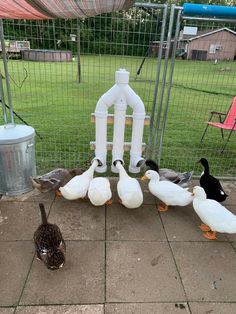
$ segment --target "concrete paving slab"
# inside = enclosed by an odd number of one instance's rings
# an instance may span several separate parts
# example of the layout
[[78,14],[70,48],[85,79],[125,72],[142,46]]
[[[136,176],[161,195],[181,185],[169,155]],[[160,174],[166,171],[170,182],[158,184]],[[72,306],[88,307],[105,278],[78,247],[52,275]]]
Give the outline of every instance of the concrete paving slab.
[[189,307],[190,305],[191,313],[192,314],[235,314],[236,312],[236,303],[198,303],[190,302]]
[[[161,218],[163,222],[166,233],[169,241],[210,241],[205,238],[202,231],[197,227],[202,223],[200,219],[195,212],[191,204],[184,207],[172,207],[166,212],[161,213]],[[227,237],[223,234],[218,233],[217,236],[217,241],[228,241]]]
[[50,203],[54,200],[55,196],[55,193],[53,192],[41,193],[39,190],[35,189],[31,191],[27,193],[26,193],[16,196],[9,196],[3,195],[1,199],[2,202],[6,201],[29,202],[27,201],[32,202],[32,201],[39,202],[50,202]]
[[48,270],[42,262],[35,259],[32,266],[23,294],[20,303],[21,305],[46,304],[78,304],[82,303],[86,304],[91,303],[104,303],[104,268],[105,252],[104,243],[97,241],[67,241],[66,263],[63,268],[55,271]]
[[176,262],[184,285],[187,296],[189,301],[199,301],[232,302],[236,302],[236,291],[235,287],[236,283],[236,254],[230,243],[222,242],[181,242],[172,242],[171,244]]
[[99,304],[97,305],[71,305],[51,306],[18,306],[16,312],[16,314],[103,314],[104,312],[103,305]]
[[221,183],[223,188],[228,195],[228,196],[224,202],[222,202],[222,205],[227,207],[229,205],[236,205],[236,195],[235,191],[236,189],[235,185],[233,181],[224,181],[220,180]]
[[[41,222],[41,217],[39,208],[38,203],[32,202],[4,202],[0,204],[0,240],[33,240],[33,235],[36,230]],[[47,213],[49,208],[49,203],[44,203]]]
[[0,242],[0,250],[1,254],[0,263],[0,306],[12,306],[17,304],[22,290],[34,255],[34,248],[32,243],[27,241],[23,241],[13,242],[8,241],[6,242]]
[[13,314],[15,310],[15,308],[0,308],[0,314]]
[[236,252],[236,242],[231,242],[231,244],[233,247]]
[[108,242],[106,251],[107,253],[106,290],[106,298],[107,302],[168,302],[186,301],[185,295],[168,244],[161,242]]
[[135,209],[128,209],[119,204],[115,203],[107,207],[107,211],[106,224],[107,230],[106,232],[107,240],[130,240],[163,241],[167,241],[158,212],[155,205],[143,205],[139,208]]
[[127,304],[123,303],[118,303],[114,304],[106,304],[105,307],[105,314],[188,314],[190,313],[188,307],[189,306],[185,303],[131,303]]
[[83,202],[79,201],[75,202],[67,202],[56,200],[53,205],[50,214],[49,220],[59,226],[65,240],[104,240],[105,236],[105,206],[97,207],[93,206],[88,202]]

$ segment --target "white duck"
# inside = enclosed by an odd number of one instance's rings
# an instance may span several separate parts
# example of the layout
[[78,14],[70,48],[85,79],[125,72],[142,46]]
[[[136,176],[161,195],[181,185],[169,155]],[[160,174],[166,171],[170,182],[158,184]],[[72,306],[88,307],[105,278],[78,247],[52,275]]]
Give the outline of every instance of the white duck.
[[141,206],[143,202],[143,194],[139,183],[137,179],[133,178],[130,177],[125,170],[120,161],[116,161],[115,164],[119,171],[119,180],[117,184],[117,191],[122,204],[126,207],[129,208],[137,208]]
[[145,180],[150,179],[148,186],[151,193],[152,194],[160,199],[162,203],[159,206],[159,210],[162,211],[166,211],[169,209],[168,206],[176,206],[174,205],[181,206],[185,206],[191,203],[193,199],[193,195],[185,188],[183,188],[169,181],[160,181],[160,177],[158,173],[156,171],[152,170],[147,170],[141,180]]
[[93,178],[95,168],[98,166],[98,161],[96,160],[95,159],[89,169],[82,174],[76,176],[70,180],[67,184],[62,187],[59,188],[60,191],[63,197],[69,200],[75,200],[81,198],[85,198],[89,187],[90,182]]
[[110,183],[108,179],[103,177],[97,177],[92,179],[89,185],[88,193],[88,197],[91,203],[95,206],[101,206],[105,204],[109,205],[110,204],[112,203],[111,196],[112,198],[112,191],[111,193]]
[[236,216],[232,213],[225,207],[216,201],[211,199],[207,199],[206,194],[203,188],[199,186],[195,186],[193,190],[193,194],[194,198],[193,203],[193,207],[195,211],[204,224],[202,224],[198,227],[204,232],[204,237],[211,240],[216,240],[216,232],[229,233],[236,233]]

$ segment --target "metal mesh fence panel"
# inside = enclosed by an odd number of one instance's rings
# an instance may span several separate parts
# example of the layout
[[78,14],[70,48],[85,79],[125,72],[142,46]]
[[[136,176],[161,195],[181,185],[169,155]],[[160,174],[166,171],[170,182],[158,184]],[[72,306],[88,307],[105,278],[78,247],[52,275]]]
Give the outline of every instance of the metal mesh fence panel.
[[[101,15],[83,20],[58,20],[38,21],[4,20],[4,34],[6,45],[19,41],[29,41],[32,60],[27,60],[27,52],[8,51],[8,62],[14,111],[36,130],[40,134],[36,138],[37,172],[42,173],[56,167],[88,166],[95,153],[90,150],[90,141],[95,141],[95,125],[90,122],[90,115],[94,112],[96,104],[101,95],[114,85],[115,71],[122,67],[130,72],[130,85],[141,98],[145,105],[146,113],[150,115],[155,101],[155,87],[159,87],[153,119],[155,121],[160,102],[160,89],[163,82],[166,43],[168,32],[166,27],[164,34],[164,41],[160,73],[160,78],[155,86],[158,67],[158,56],[163,20],[163,9],[148,8],[144,9],[135,7],[127,11]],[[236,65],[233,57],[216,57],[223,49],[231,53],[228,42],[233,41],[222,32],[218,31],[218,37],[211,42],[208,36],[203,37],[203,44],[199,41],[191,55],[181,54],[187,48],[184,41],[178,40],[167,118],[163,115],[165,107],[160,110],[160,121],[152,127],[161,133],[165,120],[165,127],[160,161],[161,167],[168,167],[181,171],[193,169],[196,176],[203,170],[195,163],[202,157],[208,158],[214,174],[226,177],[236,177],[235,156],[235,134],[232,135],[223,154],[221,150],[224,143],[221,137],[220,130],[212,127],[208,129],[206,136],[202,142],[200,140],[211,111],[227,112],[235,93],[236,79]],[[180,29],[186,26],[196,27],[201,34],[227,28],[224,32],[231,34],[236,42],[235,25],[208,21],[182,21]],[[130,142],[132,127],[126,126],[125,141]],[[165,91],[164,100],[167,96],[170,60],[167,69],[167,80],[164,84]],[[108,141],[112,141],[113,125],[108,125]],[[145,127],[144,142],[148,143],[149,127]],[[153,150],[153,136],[152,134],[149,150]],[[154,158],[158,160],[158,141]],[[125,161],[128,166],[129,153],[125,153]],[[203,60],[207,54],[204,50],[213,57]],[[111,153],[108,153],[108,166],[111,160]],[[207,49],[200,48],[207,41]],[[23,123],[16,116],[15,123]],[[127,113],[132,114],[130,108]]]
[[[147,114],[150,110],[153,96],[154,84],[153,78],[156,70],[156,53],[151,54],[142,70],[142,80],[136,80],[137,72],[147,51],[149,56],[150,42],[158,39],[160,32],[162,20],[162,11],[149,9],[148,12],[133,8],[128,11],[109,14],[105,14],[84,20],[58,20],[40,21],[4,20],[4,36],[6,42],[25,41],[30,43],[30,51],[24,51],[21,55],[15,51],[8,51],[8,67],[10,76],[13,107],[16,112],[40,134],[36,138],[37,166],[39,173],[60,166],[66,167],[83,166],[87,167],[95,153],[90,150],[89,143],[95,139],[95,127],[90,121],[90,115],[95,109],[96,104],[101,95],[114,85],[115,71],[122,67],[130,72],[130,85],[145,103]],[[126,127],[126,141],[131,141],[131,127]],[[112,141],[112,126],[108,127],[108,140]],[[63,54],[67,53],[69,59],[63,60]],[[21,123],[16,117],[16,123]],[[127,113],[132,113],[129,109]]]
[[[175,62],[172,80],[172,85],[171,92],[169,96],[168,113],[165,118],[165,108],[162,109],[161,116],[159,124],[155,126],[159,135],[158,144],[161,142],[161,132],[164,136],[161,147],[161,158],[160,162],[161,166],[177,169],[181,171],[187,171],[194,170],[194,175],[200,175],[202,168],[197,162],[202,157],[209,159],[210,168],[214,174],[223,177],[236,177],[235,155],[236,151],[235,138],[235,132],[233,132],[223,152],[221,152],[227,140],[230,130],[223,130],[224,138],[222,138],[220,129],[215,127],[209,127],[203,140],[201,141],[202,136],[210,116],[211,111],[227,113],[231,105],[233,98],[236,94],[236,65],[235,61],[236,49],[236,29],[235,24],[227,23],[223,21],[217,22],[208,20],[202,21],[181,19],[180,32],[178,36]],[[193,35],[183,35],[183,30],[187,31],[186,27],[193,29],[197,32]],[[168,97],[167,93],[168,83],[167,79],[164,98]],[[215,115],[212,121],[219,122],[219,116]],[[156,160],[160,156],[160,150],[155,154]],[[168,65],[167,76],[170,72],[170,60]],[[163,130],[163,121],[165,124],[165,130]],[[226,117],[222,116],[222,123]]]

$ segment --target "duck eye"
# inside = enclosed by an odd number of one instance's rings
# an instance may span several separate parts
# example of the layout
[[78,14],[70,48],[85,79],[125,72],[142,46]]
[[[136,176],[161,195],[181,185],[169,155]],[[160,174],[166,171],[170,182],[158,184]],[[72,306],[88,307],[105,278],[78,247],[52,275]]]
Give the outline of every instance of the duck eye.
[[46,255],[47,253],[47,249],[44,248],[41,250],[41,254]]

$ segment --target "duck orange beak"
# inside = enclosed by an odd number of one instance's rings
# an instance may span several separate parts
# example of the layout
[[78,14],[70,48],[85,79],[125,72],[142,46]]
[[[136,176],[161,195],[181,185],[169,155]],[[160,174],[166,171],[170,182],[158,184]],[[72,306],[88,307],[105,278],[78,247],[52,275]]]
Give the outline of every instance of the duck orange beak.
[[148,180],[148,178],[145,174],[141,179],[143,181]]

